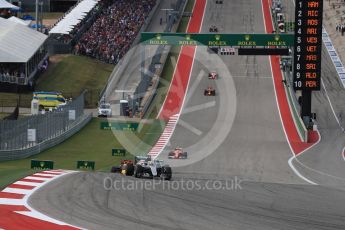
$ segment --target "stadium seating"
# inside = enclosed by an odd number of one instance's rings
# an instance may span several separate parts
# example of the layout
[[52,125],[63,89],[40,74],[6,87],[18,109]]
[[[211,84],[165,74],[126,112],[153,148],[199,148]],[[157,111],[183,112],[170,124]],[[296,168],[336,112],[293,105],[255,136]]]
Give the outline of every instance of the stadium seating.
[[139,1],[133,0],[119,0],[114,2],[106,7],[104,7],[98,17],[88,30],[84,33],[79,41],[75,45],[75,54],[86,55],[98,59],[107,63],[116,64],[125,54],[129,49],[145,20],[156,2],[156,0]]

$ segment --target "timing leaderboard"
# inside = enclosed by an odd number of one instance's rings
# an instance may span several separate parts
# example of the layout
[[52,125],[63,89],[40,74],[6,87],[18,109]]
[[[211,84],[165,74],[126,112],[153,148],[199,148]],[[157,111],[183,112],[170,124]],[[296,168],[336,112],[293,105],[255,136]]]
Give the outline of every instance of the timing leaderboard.
[[294,58],[294,77],[293,86],[295,90],[320,90],[321,74],[321,60],[322,38],[322,20],[323,0],[296,0],[295,25],[295,35]]

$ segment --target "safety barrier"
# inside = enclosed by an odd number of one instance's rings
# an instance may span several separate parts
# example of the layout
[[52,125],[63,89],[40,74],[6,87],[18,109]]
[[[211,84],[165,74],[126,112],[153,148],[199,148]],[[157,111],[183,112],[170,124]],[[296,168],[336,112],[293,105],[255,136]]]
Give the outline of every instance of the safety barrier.
[[23,158],[39,153],[44,150],[62,142],[77,132],[91,120],[91,115],[84,115],[84,92],[80,96],[71,102],[68,102],[65,106],[58,108],[54,111],[36,115],[27,116],[18,120],[4,120],[0,121],[0,161],[7,160],[11,160]]
[[91,115],[83,115],[80,120],[75,123],[70,129],[53,138],[40,143],[31,147],[25,149],[9,150],[4,150],[0,151],[0,161],[12,160],[25,158],[39,153],[45,150],[61,143],[79,131],[90,121],[91,121],[92,117]]
[[323,26],[322,35],[323,42],[334,65],[337,72],[339,78],[342,83],[342,84],[345,89],[345,69],[343,64],[337,53],[335,48],[334,47],[330,37],[329,36],[325,28]]
[[[141,117],[144,117],[153,100],[156,95],[157,88],[159,84],[159,81],[163,68],[166,63],[168,55],[171,49],[171,46],[159,46],[155,55],[156,59],[152,59],[152,62],[149,69],[149,72],[153,73],[152,75],[157,77],[158,79],[159,80],[153,81],[151,92],[147,92],[149,93],[148,97],[146,101],[141,109]],[[176,5],[176,8],[179,12],[179,18],[180,18],[176,24],[178,25],[180,23],[183,13],[185,10],[188,1],[184,0],[179,0]],[[168,24],[166,30],[165,28],[165,32],[171,32],[173,28],[174,23],[174,19],[172,17],[171,20]],[[137,93],[143,97],[147,90],[147,88],[146,87],[145,91],[141,90],[141,93],[137,92]],[[161,68],[157,69],[154,64],[158,63],[159,61],[161,64]]]

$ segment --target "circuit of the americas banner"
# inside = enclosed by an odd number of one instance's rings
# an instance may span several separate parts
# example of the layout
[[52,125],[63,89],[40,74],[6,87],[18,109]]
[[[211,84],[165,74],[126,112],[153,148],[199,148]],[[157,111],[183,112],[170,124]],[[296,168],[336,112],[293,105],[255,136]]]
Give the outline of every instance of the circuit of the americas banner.
[[321,74],[321,61],[322,39],[322,24],[323,4],[323,0],[296,0],[295,23],[295,35],[294,58],[294,77],[293,86],[295,90],[320,90]]

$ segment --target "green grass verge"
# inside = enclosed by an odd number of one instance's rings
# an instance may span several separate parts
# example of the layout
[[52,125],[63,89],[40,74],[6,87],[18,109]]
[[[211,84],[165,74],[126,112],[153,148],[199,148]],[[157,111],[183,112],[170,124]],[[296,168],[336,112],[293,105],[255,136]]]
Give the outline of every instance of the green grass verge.
[[[93,118],[91,122],[79,132],[64,142],[54,147],[32,157],[24,159],[11,161],[0,162],[0,189],[13,182],[34,172],[34,171],[30,169],[30,163],[31,159],[48,160],[54,161],[54,168],[59,169],[76,169],[76,162],[79,160],[84,160],[95,161],[95,170],[102,171],[109,171],[112,166],[118,164],[121,159],[129,159],[133,158],[133,155],[142,154],[144,150],[145,154],[149,150],[143,148],[144,144],[140,143],[134,143],[142,151],[135,152],[124,157],[116,157],[111,155],[111,148],[121,148],[121,145],[115,137],[111,130],[100,130],[100,123],[101,119]],[[141,128],[140,132],[135,133],[143,143],[153,145],[157,141],[163,129],[160,120],[155,120],[151,123],[146,124]]]
[[[83,56],[68,55],[56,64],[50,66],[46,72],[42,74],[38,80],[36,87],[36,90],[49,91],[59,91],[63,93],[65,97],[69,97],[74,98],[80,95],[83,90],[87,89],[88,91],[85,97],[87,107],[97,107],[97,103],[99,99],[99,95],[107,81],[115,65],[106,64],[102,62]],[[16,106],[18,100],[21,107],[31,107],[32,93],[19,95],[14,93],[0,93],[0,106],[5,107]]]
[[10,167],[0,166],[0,190],[3,190],[7,185],[12,183],[24,177],[34,173],[35,171],[30,169],[24,168],[14,167]]
[[19,102],[20,107],[31,107],[32,94],[22,94],[10,93],[6,93],[0,92],[0,107],[15,107]]
[[57,90],[61,91],[65,93],[78,93],[84,89],[93,90],[101,90],[104,86],[108,78],[114,67],[113,65],[106,64],[96,60],[83,56],[68,55],[70,56],[67,56],[55,66],[44,73],[40,78],[37,85],[36,90]]
[[86,107],[96,107],[98,102],[100,93],[107,81],[115,65],[106,64],[97,60],[82,56],[68,55],[56,65],[43,74],[38,82],[36,90],[55,91],[61,91],[65,97],[69,97],[76,98],[84,89],[88,90],[86,97]]
[[[173,46],[170,51],[163,69],[157,89],[157,93],[146,115],[147,118],[152,119],[156,118],[159,112],[159,110],[163,104],[168,91],[171,80],[175,69],[175,65],[177,61],[181,48],[182,47],[177,46]],[[177,29],[177,33],[182,33],[186,32],[188,24],[190,17],[183,17],[181,20]],[[195,0],[188,0],[185,10],[185,12],[192,12]]]

